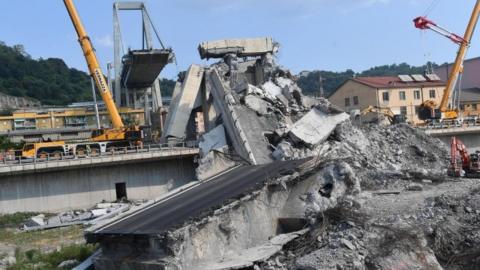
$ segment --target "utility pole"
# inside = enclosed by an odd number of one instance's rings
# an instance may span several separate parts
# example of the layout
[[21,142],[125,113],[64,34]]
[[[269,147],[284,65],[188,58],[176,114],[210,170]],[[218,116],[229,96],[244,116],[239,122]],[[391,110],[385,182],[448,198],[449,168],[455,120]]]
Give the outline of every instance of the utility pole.
[[100,129],[101,127],[100,121],[99,114],[98,106],[96,97],[95,84],[93,77],[91,77],[91,85],[93,100],[94,104],[95,114],[96,119],[97,129]]
[[324,79],[322,78],[321,71],[319,71],[319,97],[324,97],[324,90],[323,83]]

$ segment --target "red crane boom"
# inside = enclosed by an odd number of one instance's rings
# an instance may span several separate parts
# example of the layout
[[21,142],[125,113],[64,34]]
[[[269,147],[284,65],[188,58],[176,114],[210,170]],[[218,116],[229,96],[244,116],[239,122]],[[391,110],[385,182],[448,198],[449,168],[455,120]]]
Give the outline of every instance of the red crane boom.
[[427,18],[423,16],[419,16],[413,20],[414,23],[416,28],[423,30],[429,29],[441,35],[446,37],[452,41],[457,44],[468,43],[464,38],[440,26]]

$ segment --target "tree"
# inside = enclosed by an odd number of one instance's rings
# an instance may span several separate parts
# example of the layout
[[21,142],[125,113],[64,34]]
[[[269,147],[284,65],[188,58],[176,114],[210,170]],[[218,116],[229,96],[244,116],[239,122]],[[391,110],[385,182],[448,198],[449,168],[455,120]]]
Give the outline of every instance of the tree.
[[4,43],[0,43],[0,84],[0,92],[14,96],[34,98],[47,105],[64,105],[74,102],[91,100],[89,75],[84,72],[75,69],[71,69],[60,59],[54,58],[34,60],[27,53],[23,45],[6,46]]
[[354,77],[361,76],[395,76],[405,74],[405,75],[414,74],[423,74],[429,69],[438,67],[438,65],[434,63],[429,62],[425,65],[419,66],[411,66],[406,63],[387,65],[377,66],[361,72],[357,73],[350,69],[341,72],[321,71],[302,72],[300,78],[299,76],[298,84],[307,95],[314,95],[319,93],[320,85],[320,73],[323,80],[323,84],[324,92],[327,97],[331,94],[346,81]]

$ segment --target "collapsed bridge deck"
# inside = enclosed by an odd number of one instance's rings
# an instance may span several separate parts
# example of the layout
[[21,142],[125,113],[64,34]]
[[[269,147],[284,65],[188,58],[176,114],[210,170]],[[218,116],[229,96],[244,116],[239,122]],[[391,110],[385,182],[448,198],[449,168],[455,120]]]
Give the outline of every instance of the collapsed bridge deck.
[[123,67],[121,75],[121,81],[123,85],[130,89],[146,88],[150,87],[163,69],[168,63],[172,61],[172,51],[168,49],[157,50],[138,50],[130,51],[123,59]]
[[179,225],[191,218],[197,216],[206,210],[219,205],[228,199],[238,196],[256,186],[273,177],[275,177],[286,172],[290,172],[304,163],[306,159],[302,160],[276,162],[264,165],[252,166],[241,166],[209,180],[165,201],[163,201],[141,210],[134,214],[90,233],[85,234],[88,242],[97,242],[106,237],[119,236],[144,236],[157,235],[176,225]]

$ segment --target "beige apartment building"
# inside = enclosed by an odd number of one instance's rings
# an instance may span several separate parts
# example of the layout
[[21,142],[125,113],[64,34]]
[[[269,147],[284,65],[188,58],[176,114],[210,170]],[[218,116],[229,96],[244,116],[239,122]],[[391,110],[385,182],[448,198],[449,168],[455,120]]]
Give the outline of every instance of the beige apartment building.
[[445,88],[445,82],[441,81],[437,79],[431,80],[421,75],[408,76],[406,75],[397,77],[389,76],[367,77],[358,77],[350,79],[340,86],[329,98],[332,103],[342,108],[347,112],[351,112],[355,110],[363,110],[369,106],[388,107],[396,114],[402,114],[406,116],[408,122],[416,124],[422,122],[418,118],[418,108],[425,100],[433,100],[439,105]]
[[[96,115],[92,108],[79,107],[79,108],[38,109],[27,111],[15,111],[12,115],[4,116],[0,116],[0,133],[24,130],[47,130],[75,128],[96,128]],[[119,108],[119,112],[123,119],[131,124],[140,125],[145,125],[143,109]],[[111,120],[106,110],[99,110],[99,120],[102,127],[111,127]]]

